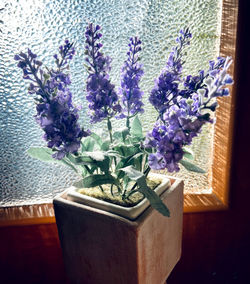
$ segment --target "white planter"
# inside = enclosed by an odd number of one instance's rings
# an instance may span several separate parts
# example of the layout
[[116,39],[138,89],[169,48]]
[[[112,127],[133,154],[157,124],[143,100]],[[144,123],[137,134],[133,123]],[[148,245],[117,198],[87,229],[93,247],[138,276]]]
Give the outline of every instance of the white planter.
[[[79,193],[77,187],[71,186],[67,191],[67,196],[69,200],[93,207],[99,209],[116,214],[129,219],[134,220],[147,209],[150,205],[149,201],[145,198],[140,202],[136,205],[132,207],[126,207],[115,204],[95,198]],[[160,174],[151,173],[149,176],[151,177],[155,177],[162,180],[162,183],[154,190],[159,196],[171,186],[170,179]]]

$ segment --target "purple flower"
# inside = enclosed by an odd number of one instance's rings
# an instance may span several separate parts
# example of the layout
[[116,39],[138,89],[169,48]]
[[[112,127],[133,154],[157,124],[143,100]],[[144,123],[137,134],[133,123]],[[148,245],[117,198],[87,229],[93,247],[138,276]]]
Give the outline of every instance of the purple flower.
[[[158,170],[167,168],[169,172],[178,171],[179,169],[178,162],[182,159],[183,155],[182,144],[183,137],[179,138],[178,136],[179,134],[176,125],[165,127],[162,123],[157,122],[155,125],[152,132],[147,135],[145,143],[145,148],[151,148],[152,146],[156,149],[156,153],[149,154],[148,160],[149,166],[153,169]],[[183,132],[184,139],[185,141],[185,135]],[[171,130],[171,126],[173,129]]]
[[176,40],[179,45],[173,49],[170,55],[166,66],[159,77],[155,82],[155,86],[151,92],[149,99],[151,103],[159,113],[158,119],[152,131],[148,133],[144,144],[146,148],[151,148],[155,152],[149,155],[149,165],[154,169],[162,169],[167,168],[170,172],[179,170],[178,164],[183,156],[183,147],[191,144],[193,138],[199,134],[204,124],[208,122],[212,123],[213,121],[210,117],[211,111],[215,111],[217,104],[215,98],[219,96],[225,96],[229,94],[229,90],[225,86],[233,83],[232,78],[226,73],[232,61],[228,58],[217,57],[217,61],[209,61],[209,69],[207,72],[200,70],[198,76],[194,76],[188,75],[184,80],[181,76],[182,66],[181,56],[183,47],[188,44],[191,37],[190,31],[186,30],[180,31],[180,35]]
[[75,53],[75,51],[72,43],[65,39],[65,44],[59,47],[59,55],[54,55],[57,59],[56,58],[57,70],[50,69],[47,74],[41,67],[43,63],[35,58],[38,56],[29,49],[27,54],[22,52],[19,54],[14,56],[14,59],[19,62],[17,66],[23,70],[23,78],[31,81],[30,85],[28,90],[30,94],[36,94],[42,98],[42,100],[48,100],[57,87],[60,90],[62,90],[71,83],[69,75],[62,72],[62,70],[66,69],[68,65],[67,64],[72,57]]
[[68,153],[75,153],[79,150],[81,138],[89,135],[89,133],[80,128],[78,121],[79,116],[78,113],[78,109],[73,106],[72,101],[72,93],[67,89],[63,91],[58,91],[57,95],[51,99],[49,103],[41,103],[36,105],[37,113],[35,117],[37,122],[43,130],[45,132],[44,137],[48,147],[57,150],[53,156],[53,157],[57,159],[62,159]]
[[144,145],[147,148],[152,148],[156,150],[156,153],[150,154],[149,159],[149,166],[153,169],[157,170],[167,168],[169,172],[178,171],[179,169],[178,163],[183,157],[183,147],[191,144],[193,138],[197,136],[200,132],[203,124],[209,120],[209,117],[202,115],[197,107],[197,96],[194,96],[193,100],[184,99],[180,102],[179,106],[173,105],[165,111],[163,118],[156,123],[152,131],[148,133]]
[[118,101],[118,97],[113,84],[111,84],[108,73],[111,67],[110,66],[111,60],[109,57],[105,57],[101,51],[102,44],[98,42],[102,35],[99,31],[101,28],[97,24],[96,28],[93,24],[89,24],[86,30],[85,35],[86,38],[85,53],[87,56],[85,59],[89,67],[88,69],[89,75],[87,79],[87,84],[86,88],[87,92],[87,96],[86,97],[89,103],[90,114],[91,122],[94,123],[101,121],[104,119],[113,117],[116,113],[120,112],[121,108]]
[[47,143],[47,146],[55,151],[53,155],[54,158],[59,160],[63,158],[69,153],[76,153],[80,147],[81,138],[90,135],[89,131],[84,131],[80,126],[78,122],[79,117],[78,110],[72,103],[72,95],[68,87],[71,83],[69,75],[63,72],[68,66],[68,61],[71,60],[75,52],[73,45],[66,40],[64,45],[59,47],[59,55],[53,56],[56,60],[57,68],[56,70],[51,69],[46,73],[41,69],[42,63],[36,59],[38,57],[29,50],[28,49],[28,54],[21,53],[15,56],[15,60],[19,61],[18,66],[23,70],[24,78],[30,80],[29,93],[35,95],[37,114],[34,116],[37,122],[45,133],[43,137]]
[[154,154],[150,154],[148,158],[148,162],[150,167],[155,170],[160,170],[166,168],[166,162],[163,155],[158,152]]
[[176,40],[178,44],[171,52],[167,62],[166,67],[162,71],[159,77],[155,82],[155,85],[150,94],[149,99],[150,103],[154,106],[161,116],[169,105],[176,102],[176,98],[179,93],[179,85],[182,81],[181,77],[182,67],[182,60],[181,60],[183,48],[190,43],[191,34],[188,29],[180,30],[180,35]]
[[63,46],[62,44],[59,48],[59,57],[56,53],[54,56],[58,69],[61,69],[67,67],[68,62],[72,59],[75,54],[75,49],[73,45],[75,44],[71,43],[67,40],[66,39]]
[[[210,75],[204,82],[206,85],[208,92],[208,99],[206,103],[207,106],[209,102],[210,102],[212,98],[219,97],[223,97],[229,95],[229,91],[225,86],[233,83],[233,81],[231,77],[227,72],[232,62],[232,61],[228,56],[221,64],[217,63],[217,65],[219,65],[218,69],[216,71],[218,72],[213,72],[209,71],[209,75]],[[222,62],[222,58],[218,58],[218,62]]]
[[142,113],[144,111],[142,107],[143,107],[142,98],[143,93],[140,89],[139,84],[141,78],[143,74],[142,66],[139,62],[139,53],[141,50],[141,41],[136,37],[130,38],[129,49],[127,55],[128,57],[124,64],[123,68],[122,66],[121,85],[120,92],[122,104],[122,113],[121,117],[126,117],[128,118],[138,113]]
[[[179,92],[179,95],[185,98],[191,97],[195,93],[199,93],[202,97],[203,104],[203,108],[211,108],[208,105],[211,101],[212,98],[221,96],[225,96],[229,95],[229,90],[225,86],[233,83],[231,76],[226,73],[231,63],[231,59],[229,58],[218,57],[216,61],[209,61],[209,68],[208,72],[200,71],[198,76],[194,76],[188,75],[184,80],[184,89]],[[215,110],[214,105],[214,101],[211,110],[213,111]]]
[[48,99],[49,95],[46,91],[44,87],[44,73],[41,67],[43,63],[35,59],[37,55],[32,53],[30,49],[29,48],[27,53],[28,54],[26,54],[22,52],[19,54],[14,56],[14,59],[18,62],[17,66],[22,69],[23,73],[23,77],[25,80],[29,80],[33,81],[30,84],[29,89],[28,89],[30,94],[38,93],[43,99]]
[[188,75],[183,81],[184,90],[180,90],[179,95],[185,98],[187,98],[189,97],[195,92],[199,89],[203,88],[204,86],[203,79],[204,81],[205,77],[204,70],[199,71],[199,76],[194,76]]

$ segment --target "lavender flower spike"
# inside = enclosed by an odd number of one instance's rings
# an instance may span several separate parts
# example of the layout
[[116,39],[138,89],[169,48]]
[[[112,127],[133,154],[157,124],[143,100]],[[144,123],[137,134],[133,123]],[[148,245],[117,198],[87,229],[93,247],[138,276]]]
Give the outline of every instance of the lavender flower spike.
[[233,83],[233,81],[231,77],[227,72],[227,71],[230,66],[232,62],[232,59],[228,56],[225,60],[221,70],[219,69],[216,74],[211,74],[209,78],[205,80],[205,83],[208,89],[208,97],[209,101],[212,98],[217,97],[221,97],[229,95],[229,90],[226,88],[224,88],[225,86]]
[[53,158],[61,160],[69,153],[76,153],[80,146],[81,138],[89,135],[89,131],[85,131],[79,126],[78,119],[79,118],[78,109],[72,104],[72,95],[67,86],[71,83],[70,80],[69,75],[63,72],[62,70],[67,68],[69,59],[70,61],[74,53],[73,45],[66,40],[64,45],[59,48],[60,56],[55,56],[57,68],[56,70],[50,69],[47,74],[41,69],[42,63],[36,59],[38,57],[29,50],[28,49],[28,54],[21,53],[15,56],[15,60],[19,61],[18,66],[23,70],[24,78],[30,80],[31,82],[29,89],[29,94],[35,94],[36,106],[37,114],[34,116],[37,122],[45,133],[43,137],[46,142],[48,147],[55,151]]
[[142,98],[143,93],[140,89],[139,84],[141,78],[143,74],[142,65],[138,63],[140,59],[139,57],[139,53],[141,50],[141,41],[136,37],[130,38],[129,49],[128,54],[127,52],[128,57],[124,64],[122,68],[121,83],[120,94],[122,98],[122,113],[119,118],[127,117],[127,127],[129,127],[129,118],[135,115],[144,111],[142,107],[143,107]]
[[52,98],[49,103],[39,103],[36,108],[37,112],[35,118],[38,123],[45,133],[43,137],[46,142],[47,140],[47,147],[48,147],[56,151],[54,155],[53,153],[53,157],[60,160],[65,157],[69,153],[76,153],[80,147],[81,138],[89,135],[89,131],[84,131],[80,126],[78,122],[79,117],[78,113],[78,109],[72,104],[72,93],[67,89],[63,91],[58,91],[57,95]]
[[183,49],[185,46],[190,44],[191,32],[190,34],[189,29],[180,30],[180,34],[176,41],[178,44],[171,52],[166,65],[159,77],[155,82],[155,85],[150,94],[149,99],[150,102],[155,108],[159,113],[161,118],[166,108],[171,104],[176,103],[176,98],[179,93],[179,83],[181,82],[182,62],[181,58]]
[[170,172],[179,170],[178,164],[184,156],[183,147],[191,144],[193,138],[197,136],[205,123],[214,121],[210,117],[211,112],[214,112],[218,104],[214,98],[221,96],[220,97],[228,95],[229,91],[223,87],[229,84],[232,84],[232,79],[227,72],[227,71],[231,63],[231,58],[218,58],[218,63],[211,62],[208,74],[201,70],[199,76],[194,77],[188,76],[184,83],[185,89],[179,92],[179,94],[176,98],[178,102],[167,107],[151,132],[147,134],[147,138],[145,142],[145,148],[155,148],[156,152],[149,155],[149,166],[153,169],[157,170],[167,168]]
[[101,29],[99,25],[95,26],[91,22],[88,26],[85,33],[86,39],[85,54],[87,55],[86,59],[85,59],[88,65],[88,70],[89,74],[87,80],[87,95],[86,97],[89,103],[89,106],[91,122],[95,123],[107,118],[108,120],[121,110],[118,100],[118,96],[114,88],[115,88],[113,84],[111,84],[108,73],[110,70],[110,64],[111,60],[109,57],[105,57],[101,51],[102,44],[98,42],[102,35],[99,31]]

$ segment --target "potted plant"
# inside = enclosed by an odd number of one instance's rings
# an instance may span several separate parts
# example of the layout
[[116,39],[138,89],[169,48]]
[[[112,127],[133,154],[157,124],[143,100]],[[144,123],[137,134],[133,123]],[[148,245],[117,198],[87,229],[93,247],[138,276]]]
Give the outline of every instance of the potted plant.
[[[55,214],[64,258],[69,275],[73,283],[163,283],[179,259],[181,250],[183,183],[178,180],[150,173],[151,169],[156,170],[167,169],[170,173],[179,170],[179,164],[192,171],[203,173],[203,170],[192,164],[193,154],[188,148],[193,138],[197,136],[205,123],[213,123],[213,113],[218,105],[215,98],[230,95],[225,85],[232,84],[232,79],[227,73],[232,59],[219,57],[216,61],[210,61],[208,71],[200,71],[197,76],[182,76],[183,57],[184,48],[190,44],[191,34],[188,28],[181,30],[177,40],[177,46],[171,51],[166,64],[149,95],[149,100],[159,114],[152,130],[145,135],[138,115],[143,112],[142,92],[139,85],[143,72],[143,67],[140,62],[141,42],[138,37],[131,38],[126,60],[122,68],[120,88],[116,89],[109,76],[111,65],[111,58],[102,54],[102,48],[100,26],[91,23],[86,27],[85,62],[88,72],[86,87],[86,98],[88,102],[90,120],[92,124],[106,121],[107,130],[102,133],[98,133],[82,128],[78,122],[80,109],[74,106],[69,86],[71,82],[68,72],[68,66],[75,53],[74,45],[67,40],[59,49],[59,54],[54,55],[56,69],[42,68],[42,64],[30,49],[27,54],[22,52],[14,57],[23,72],[23,78],[30,81],[29,93],[35,95],[37,113],[34,117],[45,133],[43,137],[47,143],[47,147],[33,147],[28,150],[28,154],[43,161],[66,164],[82,178],[72,187],[54,199]],[[115,119],[119,119],[122,125],[120,129],[113,130],[111,122]]]

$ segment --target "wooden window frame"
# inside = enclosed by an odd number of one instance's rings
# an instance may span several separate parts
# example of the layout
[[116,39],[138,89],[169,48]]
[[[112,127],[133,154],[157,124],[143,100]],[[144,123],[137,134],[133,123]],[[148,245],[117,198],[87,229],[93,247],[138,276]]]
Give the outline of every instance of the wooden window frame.
[[[219,111],[217,112],[216,119],[214,139],[214,147],[212,173],[212,192],[208,194],[196,193],[186,193],[184,196],[184,213],[194,212],[211,211],[227,210],[229,206],[230,180],[231,168],[232,145],[233,141],[234,115],[235,95],[236,83],[230,88],[231,96],[219,99]],[[52,204],[39,204],[35,205],[31,205],[16,207],[0,208],[0,226],[11,226],[40,224],[51,223],[55,223],[55,218]],[[238,12],[238,0],[223,0],[220,52],[221,56],[230,56],[235,59]],[[235,75],[235,67],[236,63],[234,60],[230,68],[230,73]]]
[[[192,212],[211,211],[226,210],[229,206],[230,182],[231,169],[232,147],[233,140],[235,96],[236,84],[235,82],[230,88],[231,97],[219,98],[219,108],[216,115],[216,119],[214,139],[214,147],[212,171],[212,192],[209,194],[200,194],[199,192],[192,194],[185,194],[184,203],[184,212]],[[237,24],[238,16],[238,0],[223,0],[221,36],[220,49],[220,56],[231,56],[234,61],[233,62],[229,70],[230,74],[235,75],[236,67],[235,57],[236,47]]]

